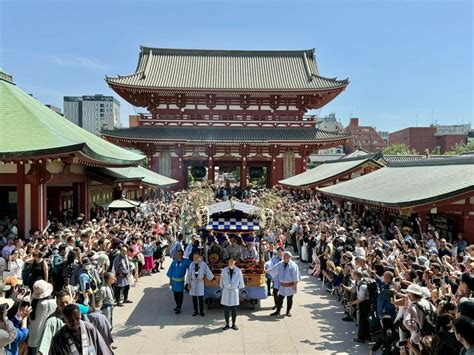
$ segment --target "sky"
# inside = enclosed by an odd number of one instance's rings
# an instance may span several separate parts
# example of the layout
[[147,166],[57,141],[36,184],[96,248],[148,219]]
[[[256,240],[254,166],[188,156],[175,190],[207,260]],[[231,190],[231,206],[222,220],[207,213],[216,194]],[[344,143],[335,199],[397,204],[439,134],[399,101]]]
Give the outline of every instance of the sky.
[[432,123],[445,124],[471,123],[473,119],[474,83],[473,0],[313,0],[309,1],[219,0],[210,1],[78,0],[0,0],[0,68],[12,75],[17,85],[43,102],[63,108],[63,96],[100,94],[113,95],[120,99],[123,125],[128,125],[128,115],[141,111],[118,97],[105,83],[105,76],[133,74],[137,63],[140,45],[169,48],[240,49],[302,49],[315,48],[320,75],[328,77],[349,78],[350,83],[346,91],[320,110],[312,112],[323,116],[334,111],[345,126],[351,117],[359,117],[361,125],[371,125],[382,131],[393,131],[410,126],[426,126]]

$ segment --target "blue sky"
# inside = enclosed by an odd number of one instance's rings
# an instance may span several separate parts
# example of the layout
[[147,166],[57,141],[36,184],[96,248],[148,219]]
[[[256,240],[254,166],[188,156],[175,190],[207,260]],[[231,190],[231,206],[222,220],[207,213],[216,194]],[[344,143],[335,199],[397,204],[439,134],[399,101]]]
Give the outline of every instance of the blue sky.
[[[98,0],[92,1],[0,0],[0,67],[12,74],[17,85],[44,102],[62,107],[62,96],[102,93],[113,94],[104,81],[104,75],[129,74],[135,70],[140,45],[177,48],[268,49],[297,49],[316,48],[320,73],[327,77],[350,78],[351,83],[346,91],[317,113],[324,115],[333,111],[346,125],[350,116],[359,117],[362,124],[374,125],[380,130],[393,131],[404,127],[429,125],[434,120],[441,124],[467,123],[473,121],[473,2],[469,0],[440,1],[380,0],[245,1],[152,1]],[[128,122],[128,114],[136,113],[134,108],[121,99],[123,123]]]

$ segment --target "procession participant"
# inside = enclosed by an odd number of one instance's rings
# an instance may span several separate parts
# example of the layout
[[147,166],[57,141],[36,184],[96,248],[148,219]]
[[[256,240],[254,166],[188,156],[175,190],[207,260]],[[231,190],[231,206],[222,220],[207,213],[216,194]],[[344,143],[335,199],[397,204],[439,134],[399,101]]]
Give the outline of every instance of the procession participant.
[[183,251],[179,250],[176,254],[176,259],[174,259],[170,266],[168,270],[167,275],[170,279],[170,283],[173,292],[176,305],[174,310],[176,315],[180,313],[183,301],[185,275],[191,261],[183,258]]
[[245,247],[242,251],[242,259],[245,260],[249,260],[258,261],[259,257],[258,253],[256,249],[255,244],[254,242],[248,242],[246,245],[246,249]]
[[174,259],[177,251],[179,250],[183,250],[182,239],[183,241],[183,235],[181,234],[180,233],[177,237],[177,238],[173,244],[172,245],[170,250],[170,254],[169,254],[172,259]]
[[284,298],[287,297],[287,307],[286,316],[291,317],[291,310],[293,302],[293,296],[297,291],[297,284],[301,279],[299,269],[296,263],[291,260],[291,252],[285,252],[283,256],[283,260],[271,268],[266,271],[273,277],[279,276],[280,287],[278,291],[277,306],[277,310],[270,315],[275,316],[279,315],[282,307]]
[[199,237],[197,236],[193,236],[191,241],[192,242],[188,244],[185,251],[184,252],[184,258],[188,259],[191,261],[193,260],[193,256],[195,253],[199,253],[199,248],[200,244]]
[[[130,262],[129,262],[127,254],[129,249],[124,245],[120,250],[120,254],[116,256],[113,262],[113,272],[115,273],[117,280],[115,284],[115,290],[114,290],[116,302],[116,307],[123,307],[123,303],[132,303],[132,301],[127,299],[128,297],[130,286],[128,278],[130,274],[131,270]],[[121,294],[123,290],[123,295],[124,299],[122,304],[121,300]]]
[[78,306],[74,304],[68,304],[63,310],[63,318],[65,325],[54,335],[49,353],[51,355],[76,355],[85,354],[108,355],[113,353],[106,344],[101,334],[96,330],[92,324],[80,320],[81,315]]
[[[188,270],[186,277],[186,282],[189,290],[192,297],[194,311],[193,316],[197,316],[199,314],[204,317],[204,277],[207,277],[208,280],[211,280],[215,277],[205,262],[201,260],[201,255],[196,252],[193,256],[193,262],[189,265]],[[198,310],[198,300],[199,302],[199,313]]]
[[[48,354],[51,346],[52,339],[54,336],[61,328],[64,324],[62,317],[62,312],[65,306],[74,303],[73,297],[66,291],[62,290],[56,294],[56,300],[57,308],[55,312],[49,316],[46,320],[42,331],[38,348],[38,353],[44,355]],[[80,311],[81,311],[82,317],[89,312],[89,307],[79,304],[78,306]]]
[[225,306],[224,313],[226,324],[222,330],[226,330],[230,328],[229,323],[229,316],[232,315],[232,329],[237,330],[236,319],[237,315],[236,308],[240,304],[239,295],[239,291],[244,290],[245,286],[241,270],[235,266],[235,258],[230,257],[228,261],[228,266],[223,269],[220,282],[220,288],[222,291],[221,300],[221,304]]
[[235,236],[231,236],[229,239],[231,244],[227,246],[224,250],[223,255],[223,260],[227,260],[232,257],[236,260],[240,260],[242,256],[242,248],[241,246],[237,244],[237,240]]
[[[278,301],[278,291],[280,287],[280,283],[278,274],[272,277],[267,271],[268,278],[271,282],[273,279],[273,293],[274,305],[272,308],[274,311],[277,307]],[[282,247],[278,247],[277,250],[277,254],[275,255],[265,264],[267,269],[269,269],[273,267],[282,261],[284,252]],[[268,294],[271,295],[270,291]]]

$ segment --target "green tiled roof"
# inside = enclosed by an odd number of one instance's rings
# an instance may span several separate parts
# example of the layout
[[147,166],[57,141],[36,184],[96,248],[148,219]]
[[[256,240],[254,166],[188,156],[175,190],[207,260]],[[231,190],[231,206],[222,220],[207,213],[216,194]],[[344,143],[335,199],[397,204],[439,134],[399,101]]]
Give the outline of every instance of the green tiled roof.
[[119,138],[150,141],[158,141],[162,140],[173,141],[214,142],[261,142],[259,143],[286,141],[309,142],[346,139],[347,135],[323,131],[313,128],[268,128],[200,127],[161,127],[139,126],[137,127],[108,130],[102,132],[104,136]]
[[108,165],[136,165],[145,158],[143,156],[123,149],[100,138],[79,127],[53,111],[34,98],[23,91],[13,84],[4,80],[0,80],[0,131],[3,138],[0,141],[0,159],[27,158],[59,153],[70,153],[79,152],[98,163]]
[[178,181],[159,174],[152,171],[141,166],[136,167],[114,168],[108,168],[104,169],[109,172],[115,177],[119,179],[128,180],[132,180],[136,179],[141,181],[149,185],[158,186],[163,187],[172,185],[178,183]]
[[391,163],[387,166],[369,174],[332,186],[318,189],[322,193],[328,196],[372,205],[396,208],[413,207],[438,201],[468,192],[474,192],[474,158],[459,158],[446,159],[427,159],[401,163]]
[[332,179],[345,174],[353,169],[362,165],[371,160],[375,165],[383,166],[374,160],[374,154],[367,157],[359,157],[348,159],[341,159],[329,161],[314,168],[289,178],[279,181],[280,184],[291,187],[303,188],[320,184],[330,179]]
[[342,88],[346,87],[350,81],[323,77],[319,75],[314,50],[274,51],[213,50],[171,49],[141,47],[138,64],[135,73],[131,75],[105,78],[109,84],[150,88],[167,88],[233,90],[312,90]]

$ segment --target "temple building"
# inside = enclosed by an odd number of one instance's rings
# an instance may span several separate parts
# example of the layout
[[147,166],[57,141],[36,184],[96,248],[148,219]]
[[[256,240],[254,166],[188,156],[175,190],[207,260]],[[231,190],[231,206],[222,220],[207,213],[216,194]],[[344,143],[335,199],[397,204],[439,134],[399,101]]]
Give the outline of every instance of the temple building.
[[85,220],[89,220],[91,207],[101,206],[123,195],[130,197],[144,197],[146,190],[172,185],[177,181],[159,175],[139,166],[144,160],[144,156],[114,145],[88,132],[69,121],[23,91],[14,84],[11,76],[0,71],[0,131],[3,135],[0,144],[0,226],[6,218],[18,227],[18,234],[21,238],[32,229],[46,230],[53,219],[60,221],[65,212],[74,217],[82,215]]
[[106,78],[108,85],[118,94],[132,105],[144,108],[149,112],[135,120],[135,127],[103,131],[103,138],[122,146],[137,148],[147,156],[151,169],[179,181],[179,187],[186,188],[189,174],[214,182],[215,172],[230,169],[240,169],[240,187],[246,189],[249,177],[262,176],[269,187],[281,180],[305,171],[308,156],[315,151],[347,144],[348,137],[343,134],[326,132],[316,128],[316,120],[307,120],[303,117],[308,110],[319,109],[345,90],[350,81],[324,77],[319,74],[314,50],[272,51],[168,49],[141,47],[137,67],[134,74]]

